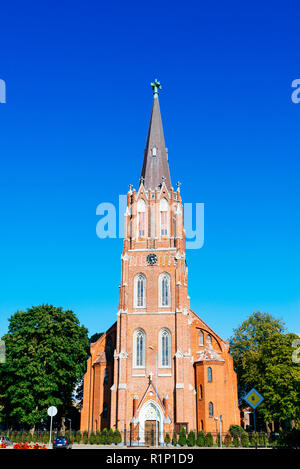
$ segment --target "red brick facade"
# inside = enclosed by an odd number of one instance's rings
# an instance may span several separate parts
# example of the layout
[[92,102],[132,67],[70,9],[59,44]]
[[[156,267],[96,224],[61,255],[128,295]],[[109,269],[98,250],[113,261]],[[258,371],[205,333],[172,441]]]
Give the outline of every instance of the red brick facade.
[[[116,323],[95,343],[91,345],[91,356],[88,360],[84,383],[84,396],[81,417],[81,430],[94,431],[109,427],[130,430],[142,444],[146,438],[145,429],[151,427],[151,422],[157,421],[161,443],[165,432],[171,433],[183,424],[192,430],[216,431],[215,417],[222,415],[224,432],[233,424],[239,424],[239,412],[237,398],[237,382],[228,342],[223,340],[191,310],[188,292],[188,272],[186,263],[185,240],[182,215],[182,202],[179,187],[175,192],[171,185],[169,174],[165,174],[168,157],[164,142],[157,94],[154,98],[141,181],[138,191],[130,190],[125,218],[124,248],[121,258],[121,283],[119,289],[119,306]],[[150,170],[161,183],[151,188],[152,176]]]

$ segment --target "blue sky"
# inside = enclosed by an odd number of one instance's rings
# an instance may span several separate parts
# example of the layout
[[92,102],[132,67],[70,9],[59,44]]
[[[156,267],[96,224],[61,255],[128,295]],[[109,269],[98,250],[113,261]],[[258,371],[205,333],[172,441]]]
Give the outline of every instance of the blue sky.
[[129,183],[138,184],[152,102],[151,82],[156,76],[163,84],[160,101],[173,185],[180,179],[184,202],[203,202],[205,206],[205,243],[202,249],[188,252],[189,286],[192,308],[224,338],[254,310],[266,311],[284,320],[291,331],[300,333],[299,162],[299,135],[300,106],[291,102],[292,80],[300,78],[299,57],[299,2],[236,2],[162,1],[158,3],[134,2],[65,1],[57,2],[7,2],[1,6],[0,55],[0,76],[7,84],[7,104],[0,104],[1,208],[0,253],[0,335],[6,332],[9,316],[17,310],[46,302],[73,309],[91,333],[104,330],[116,320],[122,240],[100,240],[96,235],[96,206],[102,202],[117,203],[119,194],[125,194]]

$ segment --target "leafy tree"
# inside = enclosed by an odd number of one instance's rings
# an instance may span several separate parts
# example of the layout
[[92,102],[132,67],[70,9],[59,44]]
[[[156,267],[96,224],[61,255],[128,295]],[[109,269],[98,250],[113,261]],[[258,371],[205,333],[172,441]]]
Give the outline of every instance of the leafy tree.
[[241,446],[244,447],[248,447],[249,445],[249,438],[247,433],[245,431],[241,436],[240,440],[241,442]]
[[177,436],[176,432],[173,432],[172,443],[173,446],[176,446],[177,444]]
[[116,444],[118,444],[122,442],[122,437],[120,431],[117,429],[115,429],[114,433],[113,442]]
[[236,329],[231,340],[231,354],[233,355],[235,368],[237,372],[239,390],[242,397],[254,386],[264,397],[262,404],[257,409],[257,413],[265,420],[268,433],[269,429],[268,422],[277,421],[281,423],[288,417],[293,421],[298,421],[300,417],[300,407],[299,403],[300,389],[300,366],[292,362],[292,356],[293,350],[292,343],[298,336],[287,332],[282,322],[268,314],[258,312],[253,314]]
[[164,441],[165,441],[166,445],[170,444],[171,440],[169,433],[166,433]]
[[209,431],[205,436],[205,446],[208,447],[212,447],[213,445],[213,438],[211,433]]
[[110,445],[113,443],[114,436],[114,432],[112,428],[110,428],[107,436],[107,444]]
[[101,437],[100,444],[104,444],[103,445],[107,444],[108,430],[105,428],[104,428],[101,433]]
[[195,446],[195,432],[192,430],[191,430],[188,435],[187,440],[187,446],[191,447]]
[[52,405],[58,406],[58,417],[62,418],[72,406],[73,393],[77,382],[81,379],[85,370],[88,345],[87,331],[84,326],[80,326],[78,319],[72,311],[46,304],[30,308],[25,311],[19,311],[10,317],[8,333],[3,337],[6,345],[6,363],[0,366],[0,396],[8,424],[16,424],[28,426],[34,431],[35,425],[42,420],[48,421],[47,408]]
[[233,446],[236,447],[240,447],[240,439],[238,435],[235,435],[233,438]]
[[246,433],[244,429],[239,425],[230,425],[229,432],[233,438],[235,436],[241,437],[244,433]]
[[186,429],[183,425],[180,431],[178,442],[179,445],[181,446],[185,446],[186,444]]
[[198,431],[197,434],[196,445],[199,447],[205,447],[205,436],[203,431],[201,430],[202,431]]
[[224,440],[224,443],[226,447],[230,447],[230,446],[232,442],[232,437],[230,433],[227,433]]

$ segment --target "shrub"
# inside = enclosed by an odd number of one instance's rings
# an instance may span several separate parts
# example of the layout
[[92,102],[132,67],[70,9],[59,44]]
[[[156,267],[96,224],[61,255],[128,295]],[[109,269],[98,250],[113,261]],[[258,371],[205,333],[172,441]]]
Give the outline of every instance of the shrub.
[[110,428],[107,436],[107,444],[110,445],[113,443],[114,436],[114,432],[112,428]]
[[241,435],[245,433],[245,430],[239,425],[230,425],[229,432],[233,438],[234,437],[237,436],[237,437],[241,437]]
[[88,432],[89,431],[84,431],[82,439],[82,443],[84,444],[87,444],[88,442],[89,437]]
[[240,447],[240,440],[238,436],[236,434],[233,438],[233,446],[236,447]]
[[169,433],[166,433],[165,438],[164,440],[167,445],[170,444],[171,440]]
[[104,444],[103,445],[107,444],[107,442],[108,430],[105,428],[104,428],[101,433],[100,444]]
[[196,445],[199,447],[204,447],[205,445],[205,436],[203,431],[201,430],[202,431],[198,431],[197,434]]
[[79,444],[81,442],[82,436],[81,432],[79,431],[77,431],[74,438],[74,441]]
[[248,447],[249,445],[249,438],[247,433],[243,433],[241,436],[241,446],[244,447]]
[[177,444],[177,434],[174,432],[173,431],[172,444],[174,446],[178,445]]
[[191,447],[195,446],[195,433],[194,431],[190,431],[187,438],[187,444],[190,448]]
[[178,442],[179,445],[181,446],[185,446],[186,444],[186,429],[183,425],[180,431]]
[[209,431],[205,436],[205,446],[208,447],[212,447],[213,445],[213,438],[211,433]]
[[122,442],[122,437],[120,432],[117,428],[114,432],[113,438],[113,442],[116,444],[118,444]]
[[230,447],[230,446],[232,442],[232,437],[230,433],[227,433],[224,440],[224,443],[226,447]]
[[92,445],[96,443],[96,436],[94,432],[91,432],[90,436],[89,437],[89,443]]

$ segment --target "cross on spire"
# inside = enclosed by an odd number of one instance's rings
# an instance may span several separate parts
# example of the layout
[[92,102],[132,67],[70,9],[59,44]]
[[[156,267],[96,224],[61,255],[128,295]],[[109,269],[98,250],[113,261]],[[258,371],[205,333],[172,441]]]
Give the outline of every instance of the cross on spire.
[[155,98],[158,96],[159,92],[158,90],[162,89],[161,83],[155,78],[154,82],[151,83],[151,86],[153,90],[153,94]]

